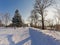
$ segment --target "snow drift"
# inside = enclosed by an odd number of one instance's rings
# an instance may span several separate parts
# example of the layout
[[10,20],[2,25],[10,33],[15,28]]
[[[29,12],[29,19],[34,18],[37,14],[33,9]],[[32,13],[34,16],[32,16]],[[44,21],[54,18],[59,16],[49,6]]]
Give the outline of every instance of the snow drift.
[[60,32],[56,31],[44,30],[40,30],[40,29],[25,27],[27,28],[20,27],[22,28],[15,28],[17,29],[11,28],[0,28],[0,45],[60,45],[60,37],[59,39],[60,36]]

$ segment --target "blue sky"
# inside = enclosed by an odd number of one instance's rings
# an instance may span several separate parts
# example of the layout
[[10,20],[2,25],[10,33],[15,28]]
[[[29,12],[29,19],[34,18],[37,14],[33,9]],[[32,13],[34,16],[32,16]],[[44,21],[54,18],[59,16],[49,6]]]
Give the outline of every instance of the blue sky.
[[[30,14],[31,16],[31,12],[34,6],[34,0],[0,0],[0,13],[6,14],[4,13],[9,13],[11,17],[13,17],[16,9],[18,9],[20,11],[20,15],[21,14],[23,19],[26,20],[29,16]],[[48,15],[49,15],[48,18],[50,17],[54,17],[52,15],[54,14],[50,11]],[[60,5],[58,2],[60,2],[60,1],[57,0],[57,3]],[[53,10],[51,8],[48,10]]]
[[32,0],[0,0],[0,13],[3,13],[4,14],[8,12],[9,14],[10,12],[10,16],[13,17],[15,11],[17,8],[20,12],[20,14],[21,14],[23,19],[25,19],[30,15],[32,8],[33,10],[34,1]]

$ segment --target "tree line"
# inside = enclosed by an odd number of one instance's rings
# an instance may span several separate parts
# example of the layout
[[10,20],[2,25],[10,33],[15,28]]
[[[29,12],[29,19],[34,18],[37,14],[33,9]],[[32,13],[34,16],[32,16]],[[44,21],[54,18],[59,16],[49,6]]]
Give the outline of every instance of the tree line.
[[[60,20],[60,15],[59,17],[60,11],[60,9],[56,8],[54,8],[58,11],[56,12],[52,12],[55,13],[54,19],[50,20],[52,19],[49,19],[45,20],[45,16],[46,17],[48,12],[47,8],[50,6],[51,6],[55,5],[55,1],[53,0],[35,0],[35,4],[34,4],[32,12],[31,10],[31,15],[30,15],[28,20],[30,21],[28,21],[30,26],[32,27],[36,27],[40,28],[45,29],[46,25],[50,26],[52,28],[54,24],[52,23],[54,23],[53,20],[55,20],[57,25],[58,23],[59,25],[59,21],[57,21],[57,19]],[[25,27],[23,26],[28,26],[28,24],[25,24],[21,16],[21,14],[20,14],[18,9],[16,9],[15,13],[11,21],[12,23],[11,22],[9,26],[8,24],[10,19],[9,20],[10,17],[8,13],[5,14],[4,17],[5,26],[8,27],[6,26],[17,27],[23,27],[21,26]],[[2,22],[1,21],[0,19],[0,26]]]
[[[10,20],[10,16],[7,12],[3,17],[4,26],[6,27],[10,27],[8,26],[13,27],[21,27],[23,24],[22,18],[20,14],[19,15],[19,11],[20,10],[16,9],[15,13],[12,19],[13,20]],[[0,19],[0,23],[3,27],[2,21]],[[8,22],[11,21],[13,23]],[[11,24],[8,24],[9,23]]]

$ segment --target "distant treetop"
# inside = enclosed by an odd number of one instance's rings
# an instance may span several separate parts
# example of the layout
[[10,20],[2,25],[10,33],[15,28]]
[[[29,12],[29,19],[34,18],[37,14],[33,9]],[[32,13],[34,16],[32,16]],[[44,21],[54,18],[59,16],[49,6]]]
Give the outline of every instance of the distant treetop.
[[18,13],[19,11],[20,10],[16,9],[15,13]]

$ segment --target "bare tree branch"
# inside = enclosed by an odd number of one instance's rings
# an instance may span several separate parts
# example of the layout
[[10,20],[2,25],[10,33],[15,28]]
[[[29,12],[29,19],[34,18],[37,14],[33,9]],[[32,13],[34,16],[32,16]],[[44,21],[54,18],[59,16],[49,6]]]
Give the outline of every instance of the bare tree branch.
[[52,0],[36,0],[34,7],[34,8],[38,14],[39,13],[42,17],[42,29],[44,29],[44,10],[48,7],[52,5],[54,1]]

